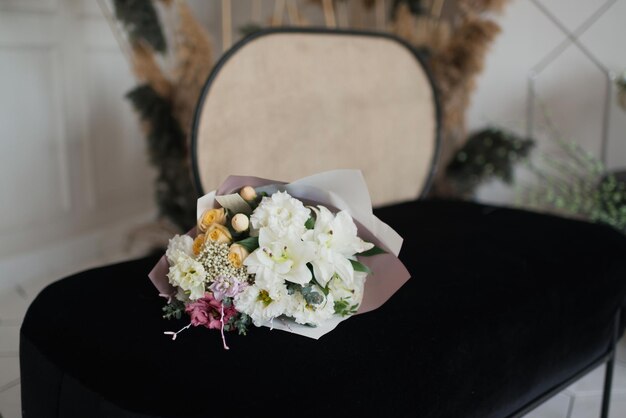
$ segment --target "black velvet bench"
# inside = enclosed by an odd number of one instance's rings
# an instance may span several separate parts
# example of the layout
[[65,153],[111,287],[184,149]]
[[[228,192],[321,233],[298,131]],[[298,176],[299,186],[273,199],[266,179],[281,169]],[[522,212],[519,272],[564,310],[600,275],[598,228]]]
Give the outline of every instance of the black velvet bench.
[[626,291],[626,237],[608,227],[522,211],[461,202],[417,201],[378,209],[377,216],[404,234],[405,242],[400,257],[413,276],[381,309],[352,318],[318,341],[266,328],[252,328],[247,336],[227,335],[230,351],[223,351],[219,333],[193,328],[173,341],[162,332],[177,329],[187,323],[160,319],[163,302],[147,277],[158,255],[84,272],[49,285],[29,307],[21,331],[20,351],[23,417],[139,417],[310,416],[505,417],[522,415],[588,371],[608,360],[611,372],[615,344],[623,325],[618,316]]

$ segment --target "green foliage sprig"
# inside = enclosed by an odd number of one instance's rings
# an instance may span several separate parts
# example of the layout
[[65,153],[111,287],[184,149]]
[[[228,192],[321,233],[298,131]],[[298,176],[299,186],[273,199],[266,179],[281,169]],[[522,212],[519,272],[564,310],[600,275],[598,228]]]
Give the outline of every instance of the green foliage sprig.
[[529,169],[534,175],[537,181],[532,184],[521,187],[518,191],[517,202],[524,206],[536,209],[551,211],[609,225],[621,231],[626,231],[626,183],[608,171],[602,163],[592,154],[575,143],[557,139],[559,153],[553,154],[544,153],[537,163],[529,164]]
[[248,329],[252,322],[250,316],[244,313],[240,313],[231,317],[228,323],[224,327],[225,331],[237,330],[239,335],[247,335]]
[[484,182],[492,178],[497,178],[510,185],[514,179],[514,168],[517,163],[527,158],[534,145],[534,140],[519,137],[513,133],[499,128],[490,127],[471,135],[463,147],[458,150],[446,169],[446,174],[452,181],[458,193],[462,195],[472,195],[477,187]]
[[350,304],[346,299],[341,299],[334,302],[334,309],[335,313],[341,316],[347,316],[356,314],[358,310],[358,304]]
[[173,115],[170,102],[158,95],[154,89],[147,85],[141,85],[129,92],[126,96],[131,102],[148,128],[148,148],[150,159],[153,165],[159,168],[158,176],[156,182],[156,199],[161,214],[167,216],[183,230],[186,231],[195,225],[196,207],[196,194],[190,174],[189,167],[181,162],[185,160],[186,151],[185,136],[179,124]]
[[146,42],[155,50],[162,53],[167,49],[165,38],[163,34],[157,12],[151,0],[113,0],[116,18],[121,21],[127,31],[132,42],[136,42],[142,40]]
[[181,319],[182,315],[185,311],[185,307],[184,303],[178,300],[174,299],[162,308],[163,312],[163,319]]

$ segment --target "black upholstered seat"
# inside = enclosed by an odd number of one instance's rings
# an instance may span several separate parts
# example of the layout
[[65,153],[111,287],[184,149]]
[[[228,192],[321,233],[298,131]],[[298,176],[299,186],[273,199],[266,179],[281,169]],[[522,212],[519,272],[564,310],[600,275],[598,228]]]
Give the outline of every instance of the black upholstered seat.
[[22,398],[25,418],[38,417],[340,416],[362,416],[477,417],[507,417],[582,371],[608,352],[617,314],[626,290],[626,238],[607,227],[521,211],[460,202],[419,201],[378,209],[378,216],[404,235],[405,241],[400,257],[414,277],[380,309],[352,318],[318,341],[266,328],[253,328],[247,336],[227,335],[231,351],[222,350],[219,332],[193,328],[172,341],[162,333],[187,324],[160,319],[163,302],[146,276],[157,256],[87,271],[54,283],[41,292],[28,311],[21,332]]

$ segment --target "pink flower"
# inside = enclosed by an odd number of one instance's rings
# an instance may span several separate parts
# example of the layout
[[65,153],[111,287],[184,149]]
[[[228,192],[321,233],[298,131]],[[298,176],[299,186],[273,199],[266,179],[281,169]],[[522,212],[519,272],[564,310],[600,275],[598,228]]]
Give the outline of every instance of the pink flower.
[[223,307],[220,301],[216,300],[211,293],[205,293],[205,296],[187,305],[185,311],[191,316],[191,324],[194,326],[204,326],[210,329],[220,329],[222,325],[221,319],[223,309],[223,320],[224,324],[228,323],[231,317],[237,313],[235,309],[232,305],[226,308]]

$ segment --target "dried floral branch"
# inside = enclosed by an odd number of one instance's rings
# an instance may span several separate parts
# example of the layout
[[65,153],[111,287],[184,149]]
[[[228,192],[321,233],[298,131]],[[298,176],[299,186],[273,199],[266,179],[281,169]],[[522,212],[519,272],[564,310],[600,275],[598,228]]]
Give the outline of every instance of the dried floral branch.
[[458,0],[459,6],[465,10],[470,11],[474,13],[495,12],[497,13],[502,12],[507,3],[507,0]]
[[162,53],[166,51],[166,42],[156,10],[153,5],[152,1],[140,0],[113,0],[116,18],[123,24],[127,31],[131,42],[145,41],[155,50]]
[[142,42],[137,42],[133,45],[132,52],[132,57],[133,71],[140,84],[149,84],[161,97],[168,98],[172,96],[172,85],[157,62],[154,52],[150,46]]
[[186,134],[189,132],[194,110],[201,90],[208,77],[213,65],[213,53],[210,38],[207,32],[194,17],[191,10],[185,1],[176,1],[178,18],[176,36],[176,68],[174,74],[174,94],[173,99],[174,113],[179,122],[181,127]]

